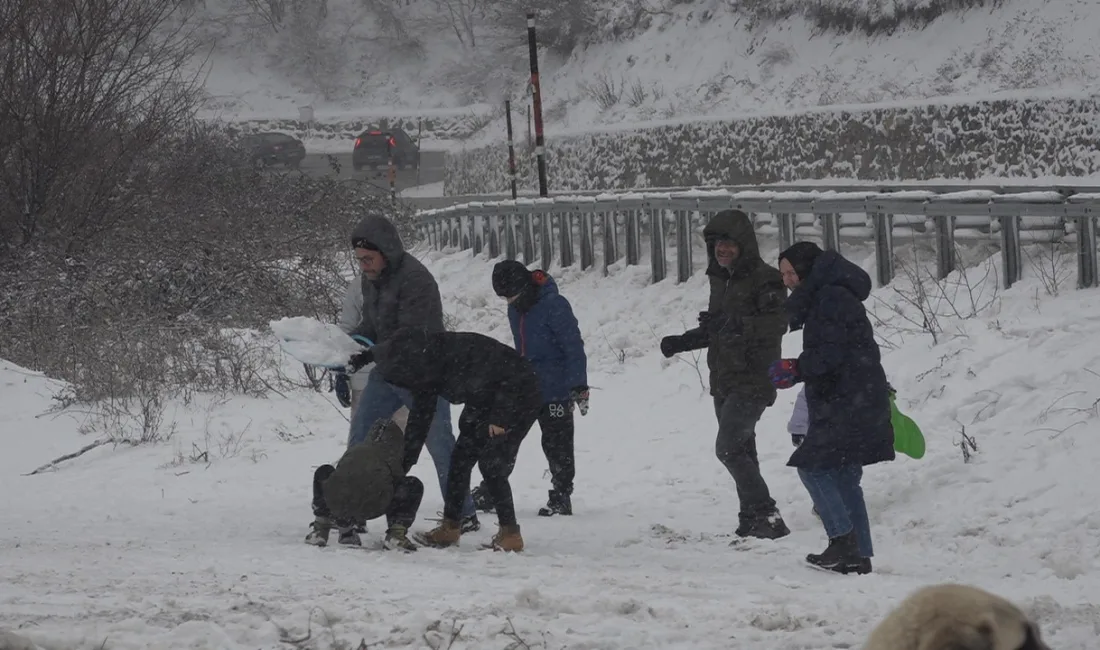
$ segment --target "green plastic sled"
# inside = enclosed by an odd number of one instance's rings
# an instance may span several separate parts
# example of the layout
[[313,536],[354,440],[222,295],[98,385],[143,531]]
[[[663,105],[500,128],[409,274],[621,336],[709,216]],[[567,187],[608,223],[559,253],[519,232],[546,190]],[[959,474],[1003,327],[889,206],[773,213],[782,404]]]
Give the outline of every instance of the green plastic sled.
[[891,422],[894,433],[894,443],[895,451],[906,455],[914,459],[921,459],[925,453],[925,440],[922,432],[914,420],[902,413],[895,404],[895,395],[891,392],[889,396],[891,408]]

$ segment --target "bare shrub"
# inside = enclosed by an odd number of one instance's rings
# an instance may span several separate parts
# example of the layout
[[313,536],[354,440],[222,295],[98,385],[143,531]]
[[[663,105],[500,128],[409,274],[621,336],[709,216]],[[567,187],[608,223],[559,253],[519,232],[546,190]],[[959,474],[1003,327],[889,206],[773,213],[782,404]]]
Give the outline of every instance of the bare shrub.
[[[195,392],[239,393],[260,396],[277,390],[282,380],[278,350],[249,330],[265,330],[269,320],[287,315],[304,315],[334,321],[350,263],[346,242],[352,226],[368,211],[389,215],[409,239],[412,229],[410,213],[367,186],[292,173],[278,174],[253,169],[224,132],[213,126],[194,126],[163,142],[131,169],[127,190],[133,193],[110,215],[112,228],[82,241],[79,250],[66,255],[43,240],[0,259],[0,356],[73,384],[59,404],[102,403],[106,410],[96,427],[116,427],[123,411],[153,424],[164,396],[187,400]],[[127,438],[149,438],[150,427],[140,426],[141,434],[127,433]]]
[[526,11],[533,11],[536,16],[536,27],[540,46],[565,57],[592,36],[600,21],[595,0],[529,0],[523,4],[523,10],[519,8],[513,0],[487,0],[488,13],[498,51],[519,48],[527,48]]
[[799,16],[811,22],[819,32],[849,33],[858,32],[871,36],[882,34],[891,34],[901,27],[924,28],[938,18],[950,12],[978,8],[1001,6],[1003,0],[896,0],[890,3],[883,3],[876,0],[817,0],[812,2],[805,0],[727,0],[729,6],[736,12],[746,16],[755,22],[777,21]]
[[600,72],[596,74],[591,81],[582,81],[578,83],[578,90],[586,97],[593,101],[603,110],[607,110],[619,103],[624,93],[624,82],[616,80],[608,74]]
[[872,315],[876,321],[876,329],[900,335],[915,333],[925,334],[931,337],[934,345],[938,345],[952,322],[977,318],[990,309],[998,300],[999,282],[993,257],[986,254],[981,266],[982,276],[973,280],[957,245],[954,254],[957,271],[942,279],[936,276],[934,265],[927,262],[936,253],[931,247],[917,243],[910,248],[912,260],[899,255],[894,259],[898,275],[890,286],[892,296],[888,298],[875,297],[875,309]]
[[174,21],[178,0],[113,0],[55,3],[34,0],[6,0],[0,4],[0,76],[0,212],[0,240],[12,248],[48,239],[64,252],[77,252],[112,226],[112,216],[134,195],[126,190],[135,161],[190,120],[198,100],[198,82],[185,71],[197,52],[197,41],[190,36],[188,23]]
[[637,108],[643,105],[647,99],[649,95],[639,80],[634,80],[630,85],[627,97],[627,104],[633,108]]
[[1077,253],[1073,245],[1065,242],[1062,237],[1063,231],[1051,231],[1048,241],[1023,247],[1023,251],[1031,269],[1039,280],[1046,294],[1053,297],[1059,295],[1061,291],[1074,276]]

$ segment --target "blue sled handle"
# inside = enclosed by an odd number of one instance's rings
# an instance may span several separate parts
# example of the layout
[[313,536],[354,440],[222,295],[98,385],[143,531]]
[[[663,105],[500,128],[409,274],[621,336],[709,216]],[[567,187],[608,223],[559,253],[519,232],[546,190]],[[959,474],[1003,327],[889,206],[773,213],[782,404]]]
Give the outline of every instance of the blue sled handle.
[[372,347],[376,344],[368,338],[360,335],[351,335],[352,339],[368,347]]

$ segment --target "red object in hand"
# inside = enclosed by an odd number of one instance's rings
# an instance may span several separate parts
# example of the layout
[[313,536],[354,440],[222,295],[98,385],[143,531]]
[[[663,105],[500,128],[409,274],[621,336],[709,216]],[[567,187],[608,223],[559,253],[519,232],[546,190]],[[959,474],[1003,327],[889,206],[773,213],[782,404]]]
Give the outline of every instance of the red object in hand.
[[769,379],[773,385],[777,388],[783,389],[792,387],[800,380],[797,359],[782,359],[774,362],[769,366],[768,373]]

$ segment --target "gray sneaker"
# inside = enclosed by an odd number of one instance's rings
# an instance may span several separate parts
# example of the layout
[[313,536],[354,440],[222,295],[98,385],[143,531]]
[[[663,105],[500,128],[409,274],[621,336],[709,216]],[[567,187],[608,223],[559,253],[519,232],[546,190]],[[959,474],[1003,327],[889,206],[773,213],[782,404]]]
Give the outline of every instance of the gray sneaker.
[[305,538],[305,543],[319,547],[323,547],[327,546],[330,533],[333,525],[330,519],[322,517],[317,517],[310,525],[310,531]]
[[338,543],[342,545],[355,546],[362,546],[361,538],[353,526],[352,527],[340,528],[339,533]]

